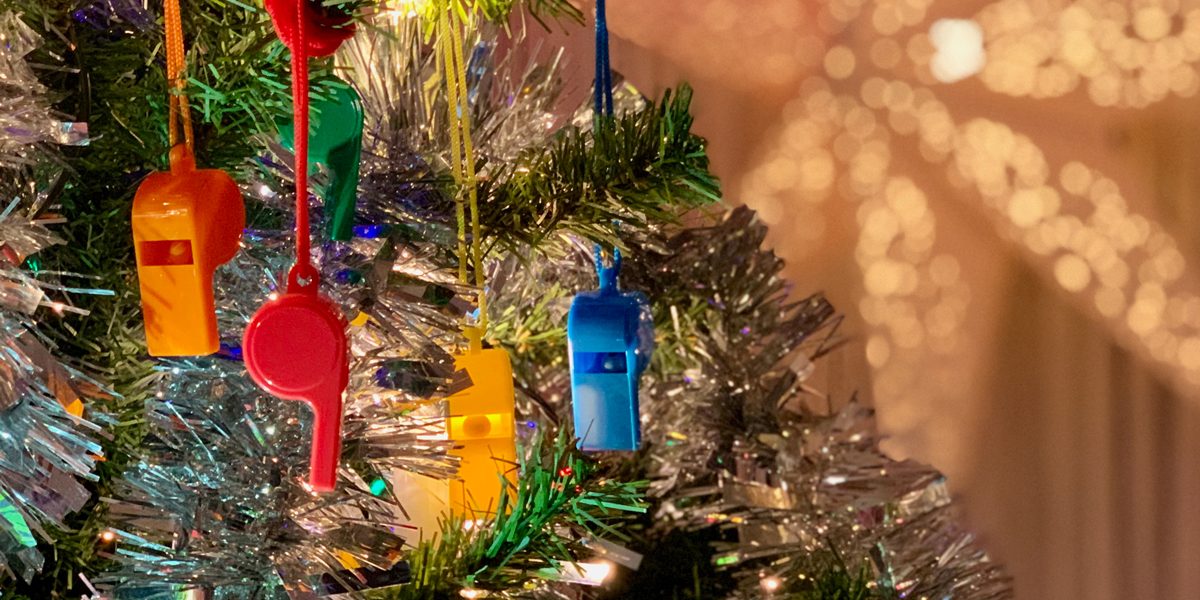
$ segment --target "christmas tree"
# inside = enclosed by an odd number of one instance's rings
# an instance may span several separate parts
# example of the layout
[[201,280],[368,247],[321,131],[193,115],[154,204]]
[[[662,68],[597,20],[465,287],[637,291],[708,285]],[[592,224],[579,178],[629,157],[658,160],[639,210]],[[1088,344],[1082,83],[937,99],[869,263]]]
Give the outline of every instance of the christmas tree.
[[[526,47],[521,25],[573,28],[584,16],[566,0],[433,0],[426,2],[174,2],[19,2],[3,19],[5,84],[0,162],[17,200],[4,214],[5,276],[34,301],[5,307],[9,402],[0,397],[0,425],[23,440],[0,446],[4,598],[311,598],[588,597],[1007,598],[1006,578],[959,526],[939,473],[922,465],[890,460],[877,449],[870,411],[850,398],[828,398],[805,384],[815,361],[837,347],[837,316],[823,297],[794,298],[751,210],[725,207],[692,120],[687,86],[651,100],[612,78],[602,2],[597,5],[596,83],[589,102],[569,84],[561,51]],[[181,190],[199,189],[186,210],[214,211],[212,231],[235,222],[236,248],[206,228],[161,234],[178,213],[146,206],[183,202]],[[50,233],[41,222],[50,210],[66,216]],[[318,475],[325,459],[334,469],[328,486]]]

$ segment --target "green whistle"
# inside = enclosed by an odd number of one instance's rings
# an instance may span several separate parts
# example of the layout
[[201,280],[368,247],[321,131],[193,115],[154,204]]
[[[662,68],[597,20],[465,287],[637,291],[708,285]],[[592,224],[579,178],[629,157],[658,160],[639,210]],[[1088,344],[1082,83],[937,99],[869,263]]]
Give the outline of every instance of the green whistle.
[[[331,171],[332,178],[323,193],[330,238],[337,241],[346,241],[352,239],[355,214],[356,194],[360,168],[364,115],[361,99],[353,87],[338,79],[329,98],[311,98],[313,116],[310,130],[308,154],[310,165],[322,164]],[[279,127],[281,141],[289,150],[293,149],[294,123],[289,121]]]

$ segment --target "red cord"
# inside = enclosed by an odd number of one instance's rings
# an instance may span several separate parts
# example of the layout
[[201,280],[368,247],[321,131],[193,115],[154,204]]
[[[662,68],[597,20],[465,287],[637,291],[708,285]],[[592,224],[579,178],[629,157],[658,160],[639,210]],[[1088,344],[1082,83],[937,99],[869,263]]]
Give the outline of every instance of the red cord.
[[304,11],[306,0],[297,0],[296,20],[296,42],[292,48],[292,86],[294,110],[294,130],[296,205],[296,235],[297,269],[311,273],[316,271],[311,263],[307,181],[308,163],[307,159],[309,130],[309,100],[308,51],[306,43]]

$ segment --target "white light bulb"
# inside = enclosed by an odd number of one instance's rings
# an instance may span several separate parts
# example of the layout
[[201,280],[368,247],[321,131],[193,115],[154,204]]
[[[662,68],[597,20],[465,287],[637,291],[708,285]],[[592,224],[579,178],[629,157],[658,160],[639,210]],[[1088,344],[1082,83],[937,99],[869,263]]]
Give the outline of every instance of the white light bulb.
[[931,71],[935,78],[944,83],[952,83],[969,77],[981,71],[987,61],[983,43],[983,31],[976,22],[968,19],[938,19],[930,28],[929,37],[936,50],[930,63]]

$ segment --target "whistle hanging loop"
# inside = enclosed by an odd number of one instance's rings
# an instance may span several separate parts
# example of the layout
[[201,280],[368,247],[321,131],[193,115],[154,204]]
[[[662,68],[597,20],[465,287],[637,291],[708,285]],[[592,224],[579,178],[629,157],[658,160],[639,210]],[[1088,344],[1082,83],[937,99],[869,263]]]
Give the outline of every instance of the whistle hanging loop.
[[599,281],[599,287],[601,292],[615,292],[618,288],[617,284],[622,262],[622,258],[619,248],[613,247],[611,266],[605,266],[604,253],[600,244],[594,244],[594,262]]
[[170,149],[169,154],[169,158],[170,168],[173,173],[184,173],[194,171],[196,168],[194,156],[190,148],[185,144],[177,144]]
[[[179,142],[181,128],[188,155],[194,153],[193,131],[187,97],[184,92],[186,84],[184,76],[185,60],[185,51],[183,39],[181,12],[179,0],[164,0],[164,26],[166,37],[165,50],[167,62],[167,80],[172,92],[169,97],[169,117],[168,126],[169,142],[173,151]],[[176,165],[172,151],[172,168]]]
[[310,262],[297,262],[288,272],[287,293],[305,293],[311,295],[316,295],[320,282],[320,274],[318,269]]
[[463,326],[464,335],[468,340],[468,350],[470,354],[478,354],[482,352],[483,348],[482,341],[483,335],[483,331],[480,327],[474,326]]

